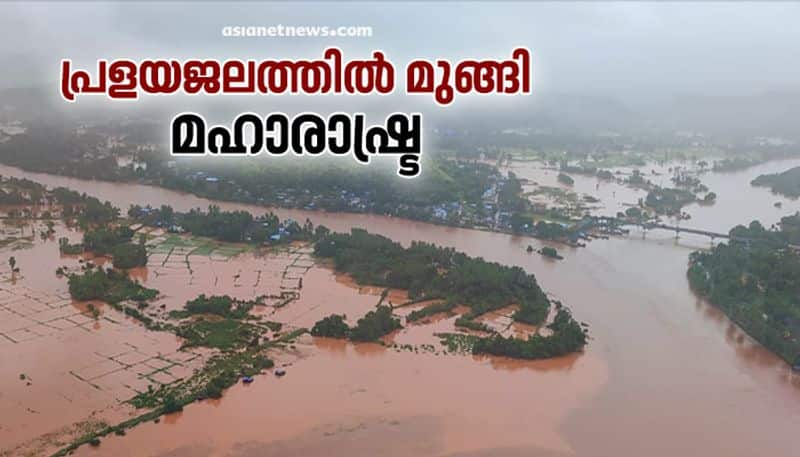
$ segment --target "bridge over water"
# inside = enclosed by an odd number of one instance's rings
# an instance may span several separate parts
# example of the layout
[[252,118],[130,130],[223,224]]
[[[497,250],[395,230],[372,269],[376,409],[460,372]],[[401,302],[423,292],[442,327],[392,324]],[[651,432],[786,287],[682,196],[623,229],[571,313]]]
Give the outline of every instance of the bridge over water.
[[[637,226],[649,230],[658,229],[671,231],[675,233],[677,237],[681,233],[687,233],[697,235],[710,237],[712,241],[716,239],[728,239],[747,243],[768,242],[762,239],[756,239],[738,236],[732,236],[728,233],[724,233],[686,227],[682,227],[678,225],[669,225],[661,223],[642,223],[623,221],[617,218],[604,216],[599,216],[588,219],[583,222],[584,226],[583,228],[591,226],[603,225],[620,227],[623,226]],[[795,251],[800,252],[800,245],[792,244],[781,244],[781,246],[785,246]]]
[[732,236],[729,234],[685,227],[675,226],[657,223],[634,224],[628,224],[640,226],[648,230],[653,229],[660,229],[672,231],[676,233],[676,237],[681,233],[687,233],[709,237],[713,240],[718,238],[727,239],[748,243],[764,242],[787,247],[795,251],[800,251],[800,245],[778,243],[772,242],[762,239],[756,239],[738,236]]
[[723,233],[691,228],[687,227],[675,226],[657,223],[646,223],[642,224],[636,224],[648,230],[656,229],[660,229],[672,231],[676,233],[676,235],[680,233],[687,233],[704,236],[707,236],[713,239],[719,238],[726,239],[734,239],[740,241],[751,241],[750,238],[731,236],[727,233]]
[[642,223],[624,221],[617,218],[611,217],[600,216],[585,220],[583,227],[582,225],[577,228],[581,229],[592,225],[597,226],[598,224],[622,226],[636,226],[641,227],[647,230],[659,229],[668,230],[676,233],[676,235],[680,233],[686,233],[707,236],[713,239],[719,238],[726,239],[734,239],[744,241],[750,241],[749,239],[741,237],[732,237],[727,233],[722,233],[705,230],[691,228],[687,227],[675,226],[659,223],[650,223],[646,222]]

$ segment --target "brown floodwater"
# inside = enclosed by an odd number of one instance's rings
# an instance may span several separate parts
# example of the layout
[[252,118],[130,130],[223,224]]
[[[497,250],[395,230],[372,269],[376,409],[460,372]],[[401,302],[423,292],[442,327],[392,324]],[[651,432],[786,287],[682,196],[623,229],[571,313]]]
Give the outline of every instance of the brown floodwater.
[[[0,399],[0,455],[47,455],[82,435],[101,421],[116,423],[138,414],[134,408],[121,403],[160,380],[166,382],[191,374],[192,369],[204,365],[203,355],[195,351],[178,351],[182,341],[172,334],[146,331],[139,323],[102,303],[76,302],[69,297],[65,278],[56,275],[56,268],[63,266],[75,271],[86,258],[59,255],[58,238],[65,237],[76,243],[81,234],[59,224],[55,226],[56,233],[44,239],[38,235],[46,228],[42,221],[20,225],[3,224],[1,240],[24,236],[27,241],[24,245],[10,244],[0,249]],[[12,273],[6,261],[14,255],[19,272]],[[104,259],[93,257],[92,262],[98,263]]]
[[[380,216],[275,210],[280,216],[311,220],[337,230],[362,227],[405,243],[416,239],[451,246],[475,256],[522,267],[535,275],[546,292],[571,307],[577,319],[590,324],[591,341],[583,354],[540,362],[395,351],[378,345],[355,345],[304,337],[297,345],[302,356],[290,361],[286,377],[259,376],[251,386],[233,386],[220,401],[197,403],[157,424],[143,424],[122,437],[108,437],[99,448],[80,448],[78,455],[194,456],[199,455],[263,456],[349,455],[578,456],[792,456],[797,455],[796,430],[800,420],[800,378],[776,357],[753,342],[717,310],[691,294],[684,275],[688,253],[711,245],[708,239],[656,231],[591,242],[585,249],[559,248],[565,259],[556,263],[525,251],[526,245],[542,246],[537,240],[494,233],[439,226]],[[758,217],[766,226],[800,209],[800,204],[748,185],[760,173],[785,170],[800,161],[772,162],[737,173],[708,173],[700,178],[719,196],[716,205],[687,207],[692,219],[682,224],[721,231]],[[25,172],[0,166],[0,173],[81,190],[125,208],[130,204],[169,204],[179,211],[209,205],[209,200],[148,186],[87,181]],[[609,198],[635,204],[636,192],[617,189],[601,203],[616,210]],[[260,214],[265,208],[216,201],[223,209],[246,209]],[[544,181],[533,166],[515,172],[534,181]],[[577,186],[596,189],[596,179],[575,176]],[[435,316],[428,325],[445,328],[453,317]],[[414,336],[415,326],[392,336],[399,343]],[[780,210],[772,206],[778,200],[785,202]]]

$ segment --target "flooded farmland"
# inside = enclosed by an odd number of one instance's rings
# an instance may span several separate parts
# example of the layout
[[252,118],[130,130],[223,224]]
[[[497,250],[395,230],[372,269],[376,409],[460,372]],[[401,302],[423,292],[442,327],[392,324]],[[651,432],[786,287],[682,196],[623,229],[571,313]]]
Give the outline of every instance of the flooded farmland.
[[[80,447],[77,455],[242,456],[332,454],[407,455],[520,456],[761,455],[792,456],[794,430],[800,421],[800,381],[783,362],[752,341],[717,310],[691,294],[685,278],[688,253],[711,245],[709,239],[656,231],[591,242],[586,248],[563,248],[564,261],[554,262],[524,252],[527,245],[541,246],[540,241],[501,234],[439,226],[377,216],[275,210],[280,216],[312,221],[339,231],[359,226],[405,243],[420,239],[510,265],[519,265],[536,276],[543,289],[572,308],[577,319],[590,323],[591,340],[584,353],[548,361],[522,362],[498,358],[406,351],[374,344],[355,344],[303,336],[292,351],[274,357],[288,368],[286,377],[258,376],[252,385],[232,387],[220,400],[204,400],[156,423],[145,423],[123,435],[107,437],[99,447]],[[103,315],[133,329],[116,332],[104,319],[97,322],[63,296],[66,283],[52,273],[60,262],[57,244],[51,240],[13,251],[21,268],[22,279],[3,283],[3,312],[14,313],[16,301],[33,300],[43,306],[68,309],[63,318],[77,327],[74,347],[70,333],[1,342],[3,401],[23,420],[1,424],[0,436],[22,442],[85,418],[89,412],[119,404],[118,398],[66,380],[81,359],[111,365],[117,360],[103,361],[96,351],[128,338],[146,362],[176,353],[181,343],[173,335],[145,331],[136,323],[103,308]],[[291,325],[306,326],[331,312],[346,312],[350,320],[376,304],[381,291],[357,288],[322,265],[308,267],[302,252],[204,252],[194,255],[164,238],[164,245],[139,275],[144,284],[161,289],[167,307],[178,306],[198,293],[227,293],[245,297],[281,291],[288,266],[295,265],[290,278],[304,277],[301,298],[283,308],[263,311]],[[772,162],[737,173],[709,173],[701,179],[719,196],[716,205],[686,207],[692,218],[683,224],[722,232],[756,217],[767,225],[800,209],[799,202],[786,200],[780,209],[773,206],[776,196],[748,184],[758,174],[790,167],[797,162]],[[126,209],[129,204],[170,204],[177,210],[208,206],[209,200],[147,186],[96,182],[24,172],[0,166],[0,173],[84,191]],[[431,334],[453,324],[449,316],[436,316],[391,335],[394,343],[434,344]],[[619,188],[601,200],[611,213],[640,198]],[[545,182],[541,169],[527,166],[514,172],[532,181]],[[245,209],[260,215],[265,208],[216,201],[223,209]],[[597,189],[596,179],[576,176],[575,188]],[[130,413],[116,405],[100,421]],[[51,392],[74,392],[71,400],[59,399]],[[503,327],[503,314],[485,318]],[[51,412],[46,420],[25,408]],[[23,424],[27,431],[9,430],[9,424]],[[19,377],[28,370],[32,386]],[[35,334],[40,321],[32,320],[30,331]]]

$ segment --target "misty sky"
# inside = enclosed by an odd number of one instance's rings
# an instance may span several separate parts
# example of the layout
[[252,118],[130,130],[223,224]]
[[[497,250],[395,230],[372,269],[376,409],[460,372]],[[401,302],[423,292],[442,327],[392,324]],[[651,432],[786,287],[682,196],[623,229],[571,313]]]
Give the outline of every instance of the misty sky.
[[[95,2],[73,4],[32,2],[28,4],[0,3],[0,27],[4,33],[0,45],[0,87],[28,86],[57,80],[59,59],[67,57],[87,67],[99,58],[132,57],[251,57],[255,58],[317,56],[326,45],[339,45],[347,55],[382,48],[398,67],[414,57],[505,57],[513,46],[523,44],[534,52],[534,91],[630,96],[703,92],[735,94],[800,88],[800,4],[790,3],[617,3],[428,3],[421,2],[381,4],[362,2],[334,3],[186,3],[128,2],[115,4]],[[224,25],[366,25],[374,27],[373,38],[312,39],[266,38],[222,38],[221,30]]]

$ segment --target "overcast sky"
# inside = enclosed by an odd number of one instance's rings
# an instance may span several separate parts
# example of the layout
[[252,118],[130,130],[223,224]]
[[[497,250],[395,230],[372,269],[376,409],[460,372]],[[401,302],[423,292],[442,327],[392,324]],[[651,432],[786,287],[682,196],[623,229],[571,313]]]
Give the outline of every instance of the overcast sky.
[[[380,47],[398,67],[414,57],[505,57],[513,46],[523,44],[534,52],[534,91],[632,96],[641,94],[710,93],[743,93],[800,88],[800,4],[786,2],[770,3],[662,3],[650,2],[592,3],[588,2],[530,3],[378,3],[358,2],[336,3],[172,3],[55,3],[33,2],[26,4],[0,3],[0,66],[0,87],[24,86],[57,80],[59,59],[68,57],[85,66],[100,58],[131,57],[294,57],[319,55],[326,45],[339,45],[347,53],[358,54]],[[227,39],[220,36],[224,25],[364,25],[373,27],[373,38],[312,39],[265,38]]]

